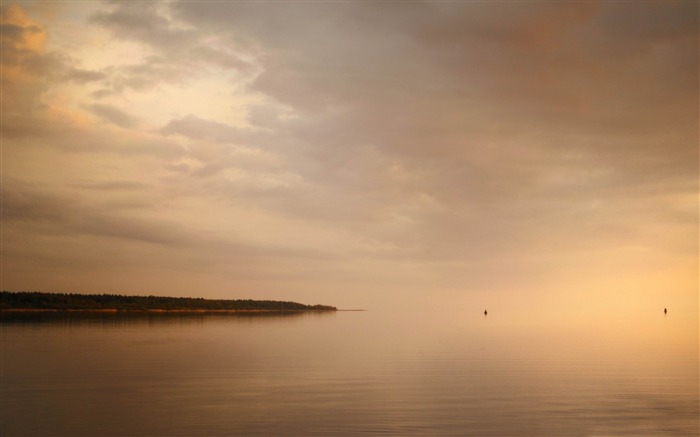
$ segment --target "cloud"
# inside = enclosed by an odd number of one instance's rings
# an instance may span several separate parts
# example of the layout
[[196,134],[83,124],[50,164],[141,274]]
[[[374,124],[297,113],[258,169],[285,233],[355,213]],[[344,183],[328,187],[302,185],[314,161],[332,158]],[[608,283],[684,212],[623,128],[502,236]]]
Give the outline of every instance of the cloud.
[[32,67],[43,55],[46,36],[45,31],[35,22],[28,17],[21,8],[15,5],[10,5],[0,8],[0,33],[1,55],[0,62],[3,72],[0,84],[3,90],[2,97],[2,105],[6,112],[23,111],[31,110],[37,96],[41,93],[43,86],[36,72]]
[[113,30],[117,37],[145,41],[160,48],[184,47],[188,42],[194,31],[175,27],[171,21],[162,15],[162,5],[156,2],[143,5],[136,5],[125,3],[115,3],[109,11],[99,11],[93,15],[92,21],[97,24]]
[[[188,247],[196,254],[197,264],[220,279],[246,273],[226,266],[227,254],[253,271],[261,288],[271,276],[300,278],[299,287],[323,288],[353,273],[361,280],[417,286],[395,272],[412,271],[428,284],[433,280],[483,284],[508,262],[515,270],[545,272],[554,265],[596,264],[592,254],[603,258],[629,250],[686,257],[697,240],[697,59],[698,5],[688,2],[529,4],[476,2],[342,3],[174,2],[96,4],[81,27],[95,46],[75,42],[75,58],[45,47],[44,39],[65,37],[17,12],[7,13],[2,30],[7,65],[27,80],[13,82],[18,102],[34,109],[3,113],[3,135],[13,178],[29,183],[33,179],[52,184],[56,189],[15,188],[23,197],[9,199],[11,220],[33,231],[66,229],[68,234],[140,242],[152,231],[158,247]],[[63,202],[74,203],[67,213],[51,212]],[[109,56],[107,46],[129,56]],[[75,209],[84,209],[91,220],[81,219]],[[324,260],[311,267],[304,258]],[[57,162],[51,171],[41,160]]]
[[91,22],[109,30],[116,38],[134,41],[143,45],[147,51],[152,53],[139,62],[115,66],[104,72],[107,76],[102,88],[93,93],[98,98],[120,94],[128,90],[137,91],[149,90],[167,83],[185,83],[211,69],[225,71],[232,75],[245,77],[255,73],[255,67],[244,53],[239,53],[231,41],[221,40],[214,34],[191,28],[183,23],[176,22],[170,15],[166,5],[156,2],[136,7],[128,3],[114,3],[109,9],[96,12],[91,18]]
[[[277,147],[270,147],[270,136],[258,130],[235,127],[228,124],[201,118],[191,114],[184,117],[171,120],[158,131],[167,137],[175,135],[188,139],[187,145],[189,164],[171,165],[167,168],[180,172],[192,170],[191,175],[199,178],[217,175],[228,169],[232,169],[236,172],[228,177],[235,179],[238,186],[247,185],[249,188],[257,184],[260,188],[271,185],[261,181],[274,179],[281,181],[280,173],[289,172],[284,169],[284,158]],[[246,184],[241,184],[241,180],[247,180]],[[252,183],[255,178],[258,183]],[[269,175],[276,175],[273,179]]]
[[141,219],[124,215],[108,208],[102,209],[75,195],[64,195],[28,185],[15,180],[4,179],[2,188],[3,210],[3,221],[9,225],[8,234],[16,230],[15,225],[20,224],[35,232],[57,235],[73,234],[77,236],[90,235],[165,245],[180,245],[192,240],[178,225],[160,220]]
[[63,77],[64,79],[75,82],[79,84],[84,84],[99,81],[105,79],[106,75],[104,72],[74,68],[70,68],[64,73]]
[[160,129],[160,132],[166,135],[178,134],[193,139],[211,141],[218,143],[232,143],[239,142],[243,139],[245,134],[244,130],[222,123],[214,121],[202,119],[192,114],[181,118],[172,120],[165,126]]
[[0,62],[3,70],[2,81],[2,99],[4,111],[13,113],[19,111],[25,112],[36,110],[39,97],[53,81],[70,81],[81,84],[98,81],[105,78],[104,72],[82,69],[76,65],[76,60],[63,53],[46,51],[46,31],[40,24],[31,19],[21,7],[16,5],[7,5],[0,8],[0,42],[2,46]]
[[[235,41],[246,41],[263,51],[262,72],[251,84],[255,90],[290,107],[297,117],[275,126],[266,141],[284,154],[286,163],[296,169],[307,187],[269,206],[309,219],[319,218],[338,223],[375,217],[392,224],[391,216],[404,217],[428,254],[445,247],[459,247],[448,235],[464,235],[464,240],[491,241],[500,248],[522,246],[517,240],[541,238],[549,229],[535,226],[537,221],[569,222],[568,230],[583,225],[575,218],[601,214],[587,208],[598,201],[609,209],[628,193],[636,193],[632,203],[622,202],[629,215],[658,190],[692,190],[693,184],[682,184],[696,173],[697,152],[691,141],[695,131],[690,121],[697,93],[690,81],[681,86],[663,78],[685,76],[688,59],[697,59],[686,36],[698,30],[686,6],[676,8],[659,4],[630,6],[640,18],[624,34],[644,33],[655,50],[640,50],[633,38],[618,38],[616,22],[630,12],[627,8],[589,3],[573,5],[494,5],[467,3],[414,3],[398,9],[374,5],[308,5],[215,4],[205,8],[184,2],[171,4],[178,19],[192,28],[215,29]],[[633,51],[633,58],[602,57],[598,50],[602,44],[620,52]],[[684,119],[681,131],[667,129],[680,121],[658,107],[671,108]],[[601,225],[600,229],[621,229],[628,216],[617,210],[619,225]],[[557,212],[560,204],[579,212],[565,217]],[[210,131],[189,134],[214,139],[213,125]],[[506,218],[510,215],[528,219],[527,226]],[[381,221],[374,221],[377,236],[385,235]],[[662,24],[655,23],[653,10],[661,8]],[[392,177],[392,168],[401,169],[402,177]],[[571,242],[564,229],[558,239]],[[646,34],[645,30],[653,25],[659,29]],[[447,220],[452,213],[462,220]]]
[[107,104],[93,104],[86,107],[89,111],[103,119],[120,127],[125,128],[130,128],[136,126],[138,123],[137,119],[118,108]]
[[141,182],[128,180],[118,180],[114,181],[83,181],[77,184],[76,187],[85,189],[103,191],[128,190],[126,191],[139,190],[150,188],[147,184]]
[[[119,129],[123,132],[116,136],[114,127],[97,126],[86,113],[72,111],[62,111],[42,112],[35,115],[3,115],[3,122],[2,138],[9,140],[3,145],[6,152],[15,151],[20,154],[23,149],[28,153],[40,151],[59,151],[64,154],[60,159],[68,159],[69,154],[82,154],[105,155],[128,157],[141,156],[151,156],[165,161],[176,160],[184,155],[185,151],[182,145],[151,132],[137,130],[137,119],[114,108],[98,106],[97,110],[102,112],[97,115],[117,126],[131,129]],[[93,113],[96,108],[89,108],[89,113]],[[8,160],[8,167],[13,161]]]

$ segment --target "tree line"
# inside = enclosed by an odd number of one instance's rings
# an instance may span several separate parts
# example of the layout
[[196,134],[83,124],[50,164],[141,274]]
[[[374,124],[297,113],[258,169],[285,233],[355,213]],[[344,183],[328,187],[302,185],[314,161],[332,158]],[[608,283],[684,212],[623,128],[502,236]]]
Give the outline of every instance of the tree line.
[[58,310],[105,310],[109,309],[124,310],[233,310],[246,311],[260,310],[267,311],[335,311],[336,307],[324,305],[307,305],[296,302],[246,299],[240,300],[194,298],[189,297],[131,296],[112,294],[87,294],[32,292],[15,292],[1,291],[0,296],[0,309],[35,309]]

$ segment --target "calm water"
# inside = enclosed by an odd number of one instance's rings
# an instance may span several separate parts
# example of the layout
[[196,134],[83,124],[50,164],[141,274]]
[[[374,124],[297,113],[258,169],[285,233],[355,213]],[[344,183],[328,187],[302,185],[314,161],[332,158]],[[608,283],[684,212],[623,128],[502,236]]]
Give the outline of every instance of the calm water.
[[670,316],[650,315],[632,325],[617,320],[591,326],[540,326],[511,322],[494,314],[457,317],[381,313],[371,311],[267,317],[223,316],[55,316],[29,320],[2,318],[2,354],[0,435],[6,437],[24,435],[108,436],[141,435],[290,435],[563,436],[698,436],[698,334]]

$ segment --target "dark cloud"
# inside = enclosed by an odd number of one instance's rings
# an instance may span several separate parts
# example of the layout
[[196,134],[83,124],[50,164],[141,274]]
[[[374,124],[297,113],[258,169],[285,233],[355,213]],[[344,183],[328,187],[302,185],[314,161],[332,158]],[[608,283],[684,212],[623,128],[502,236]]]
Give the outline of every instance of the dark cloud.
[[233,127],[224,123],[202,119],[192,114],[181,118],[171,120],[167,125],[160,129],[160,132],[166,135],[178,134],[193,139],[209,141],[220,143],[234,143],[240,141],[244,138],[245,133],[243,129]]
[[[13,140],[3,145],[6,151],[28,148],[32,150],[49,150],[60,151],[70,154],[81,154],[85,153],[98,155],[155,157],[165,160],[175,160],[184,155],[185,151],[181,145],[166,139],[161,135],[138,132],[132,132],[124,136],[114,135],[109,130],[91,126],[86,126],[77,121],[59,118],[51,118],[43,114],[32,116],[3,114],[3,123],[2,137]],[[115,124],[126,122],[125,127],[132,125],[136,120],[127,115],[125,120],[120,119],[120,112],[112,113],[107,109],[108,114],[100,114],[101,117],[116,116],[116,120],[109,120]]]
[[113,31],[117,37],[142,41],[146,41],[150,44],[163,48],[184,46],[192,37],[193,31],[179,29],[172,25],[171,21],[162,15],[159,10],[161,6],[155,2],[141,4],[125,3],[114,3],[110,11],[99,11],[92,17],[92,21]]
[[135,126],[139,123],[137,119],[117,107],[105,104],[93,104],[86,107],[89,111],[103,119],[120,127],[125,128],[130,128]]
[[77,83],[82,84],[99,81],[105,79],[106,76],[104,72],[74,68],[69,68],[64,74],[63,78]]
[[125,190],[127,191],[142,190],[150,187],[148,185],[141,182],[128,180],[120,180],[118,181],[84,181],[76,184],[76,187],[85,189],[103,191]]
[[31,231],[56,235],[91,235],[166,245],[181,245],[192,241],[192,237],[178,225],[161,220],[146,220],[121,214],[108,207],[101,209],[86,199],[76,195],[63,195],[16,181],[4,179],[2,188],[3,210],[3,221],[10,226],[19,223],[31,229]]
[[[203,7],[188,1],[171,5],[177,18],[197,28],[213,28],[237,40],[254,41],[265,50],[263,71],[253,83],[253,88],[291,106],[306,118],[317,114],[337,112],[337,120],[330,120],[332,128],[319,124],[301,128],[317,138],[304,137],[307,147],[316,147],[342,154],[359,144],[370,143],[386,151],[423,162],[426,154],[465,155],[482,140],[495,144],[528,138],[519,146],[536,154],[545,147],[551,154],[594,153],[634,179],[642,170],[630,165],[641,152],[648,155],[647,162],[675,160],[653,169],[645,168],[643,174],[675,166],[677,172],[692,173],[696,149],[690,142],[695,135],[697,88],[697,53],[697,6],[688,3],[600,4],[585,2],[562,5],[540,2],[523,5],[492,5],[480,3],[414,3],[398,8],[390,3],[326,5],[318,7],[300,3],[277,5],[243,2],[214,4]],[[639,50],[637,33],[644,33],[644,50]],[[634,56],[610,56],[609,50]],[[460,155],[456,160],[468,166]],[[641,19],[628,21],[630,15]]]

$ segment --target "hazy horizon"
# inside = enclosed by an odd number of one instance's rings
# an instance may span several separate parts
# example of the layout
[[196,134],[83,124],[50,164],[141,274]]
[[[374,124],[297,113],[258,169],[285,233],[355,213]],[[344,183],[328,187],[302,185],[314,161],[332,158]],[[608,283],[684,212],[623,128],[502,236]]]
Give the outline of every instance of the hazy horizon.
[[593,317],[669,311],[698,326],[698,193],[698,2],[180,2],[64,2],[20,1],[2,3],[2,290],[136,294],[235,299],[267,299],[368,309],[419,309],[436,313],[473,311],[524,317],[535,312],[547,320],[589,320]]

